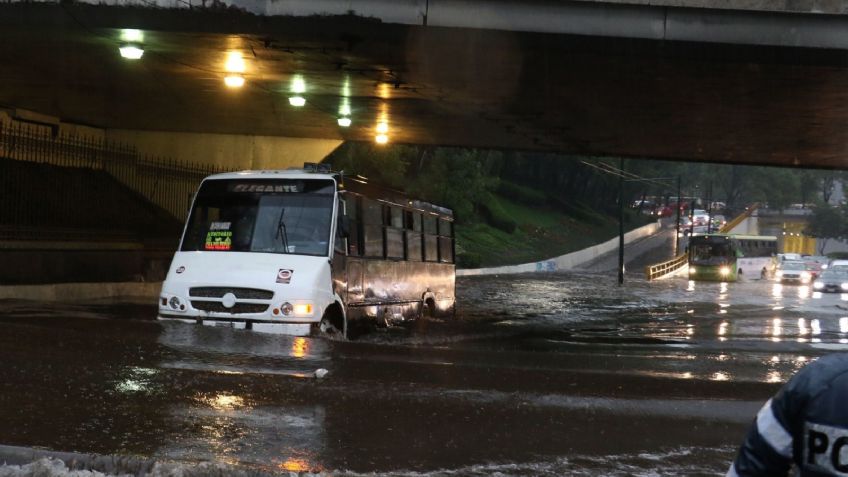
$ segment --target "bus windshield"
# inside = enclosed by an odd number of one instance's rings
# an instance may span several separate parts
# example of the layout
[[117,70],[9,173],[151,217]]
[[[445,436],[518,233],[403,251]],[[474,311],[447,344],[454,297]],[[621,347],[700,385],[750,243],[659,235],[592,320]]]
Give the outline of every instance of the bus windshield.
[[724,243],[710,243],[692,244],[690,251],[690,263],[706,265],[717,265],[722,264],[735,257],[733,250],[729,241]]
[[206,180],[199,190],[190,215],[181,247],[182,251],[249,252],[327,256],[329,249],[330,229],[335,189],[335,183],[331,180],[322,179],[306,180],[233,180]]

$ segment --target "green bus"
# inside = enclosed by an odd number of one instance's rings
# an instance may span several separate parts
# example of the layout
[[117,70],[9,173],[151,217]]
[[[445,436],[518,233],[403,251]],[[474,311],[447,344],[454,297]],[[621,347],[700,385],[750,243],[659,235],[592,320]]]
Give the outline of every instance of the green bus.
[[738,235],[722,234],[705,234],[692,236],[689,241],[688,250],[689,278],[693,280],[719,281],[726,282],[735,281],[742,276],[750,278],[763,278],[770,274],[774,266],[773,258],[777,251],[777,237],[771,236]]

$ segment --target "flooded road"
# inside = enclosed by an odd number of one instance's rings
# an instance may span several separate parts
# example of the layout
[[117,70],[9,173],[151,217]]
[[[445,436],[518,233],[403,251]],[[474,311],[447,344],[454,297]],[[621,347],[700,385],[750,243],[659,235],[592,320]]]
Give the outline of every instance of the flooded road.
[[[249,331],[157,322],[155,304],[48,304],[6,301],[0,319],[0,444],[89,453],[131,455],[186,463],[212,461],[265,472],[306,472],[327,475],[653,475],[723,475],[757,409],[801,366],[826,353],[848,349],[848,295],[813,293],[806,287],[759,281],[725,284],[669,280],[650,283],[632,278],[620,289],[611,274],[553,274],[463,278],[458,281],[458,313],[455,320],[420,322],[409,328],[379,331],[352,342],[262,334]],[[328,370],[324,378],[316,378],[316,370]]]

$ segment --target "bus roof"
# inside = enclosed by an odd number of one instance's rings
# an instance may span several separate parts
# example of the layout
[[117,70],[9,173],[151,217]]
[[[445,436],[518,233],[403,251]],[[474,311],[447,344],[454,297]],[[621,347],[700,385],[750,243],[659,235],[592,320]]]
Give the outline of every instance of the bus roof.
[[309,172],[302,169],[288,169],[284,170],[246,170],[234,172],[221,173],[208,176],[205,180],[247,179],[258,179],[281,178],[301,179],[305,178],[316,179],[336,179],[338,175],[331,173],[325,173]]
[[367,179],[358,177],[347,177],[335,172],[315,172],[303,169],[286,169],[284,170],[246,170],[235,172],[220,173],[208,176],[203,180],[264,179],[327,179],[342,183],[338,188],[369,198],[385,202],[402,207],[415,209],[453,219],[453,213],[451,209],[427,202],[411,198],[403,192],[385,187],[381,185],[370,183]]
[[708,234],[696,234],[692,237],[726,237],[731,239],[744,240],[777,240],[776,236],[745,235],[741,234],[715,233]]
[[752,235],[743,235],[729,234],[733,238],[744,240],[776,240],[779,239],[775,236]]

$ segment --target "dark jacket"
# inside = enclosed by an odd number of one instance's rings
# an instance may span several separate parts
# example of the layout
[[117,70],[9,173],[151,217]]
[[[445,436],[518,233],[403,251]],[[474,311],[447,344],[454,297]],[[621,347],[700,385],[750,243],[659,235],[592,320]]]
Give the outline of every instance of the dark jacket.
[[800,476],[815,476],[848,475],[848,353],[837,353],[820,358],[802,369],[771,399],[760,410],[733,464],[728,472],[727,476],[786,476],[793,462]]

